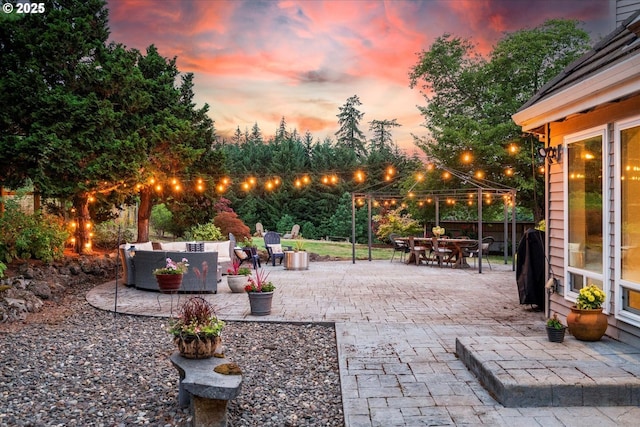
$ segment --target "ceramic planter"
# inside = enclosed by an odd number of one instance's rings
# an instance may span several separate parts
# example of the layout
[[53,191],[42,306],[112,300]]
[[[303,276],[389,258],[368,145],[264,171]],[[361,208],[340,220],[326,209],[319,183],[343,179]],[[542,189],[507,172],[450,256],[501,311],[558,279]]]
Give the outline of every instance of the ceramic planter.
[[258,316],[268,315],[271,313],[271,309],[273,294],[273,292],[248,292],[247,295],[248,295],[251,309],[251,314]]
[[576,339],[583,341],[599,341],[605,333],[608,325],[607,316],[602,313],[602,308],[594,309],[579,309],[575,307],[571,307],[571,311],[567,316],[567,323],[569,331]]
[[248,283],[249,276],[243,275],[227,275],[227,283],[232,293],[241,293],[245,292],[245,287]]

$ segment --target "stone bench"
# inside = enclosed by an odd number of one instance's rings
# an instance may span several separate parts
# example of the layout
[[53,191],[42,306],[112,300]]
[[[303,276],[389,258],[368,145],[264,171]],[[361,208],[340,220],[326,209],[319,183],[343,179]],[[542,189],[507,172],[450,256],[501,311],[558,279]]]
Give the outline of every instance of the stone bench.
[[170,360],[179,372],[180,379],[179,386],[179,403],[181,407],[191,406],[194,426],[203,427],[227,427],[227,407],[228,401],[237,397],[241,389],[242,375],[224,375],[213,371],[217,366],[230,363],[227,358],[191,359],[182,357],[176,352],[171,355]]

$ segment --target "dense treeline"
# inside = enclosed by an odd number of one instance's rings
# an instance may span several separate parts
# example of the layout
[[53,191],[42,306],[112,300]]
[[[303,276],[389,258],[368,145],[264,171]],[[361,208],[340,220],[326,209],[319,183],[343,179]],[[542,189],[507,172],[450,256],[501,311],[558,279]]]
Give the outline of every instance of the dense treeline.
[[[257,177],[261,180],[247,192],[240,185],[234,185],[225,195],[241,218],[254,229],[256,222],[261,222],[267,229],[286,231],[295,223],[301,224],[304,237],[317,238],[329,235],[349,236],[351,232],[351,200],[349,193],[387,185],[397,188],[403,177],[398,177],[393,184],[385,181],[385,171],[390,167],[409,176],[421,166],[421,162],[409,157],[395,149],[392,144],[372,144],[369,150],[361,150],[359,157],[350,146],[329,139],[313,141],[311,134],[307,132],[302,138],[297,131],[285,132],[282,125],[275,137],[265,142],[257,123],[250,134],[239,135],[230,143],[218,143],[213,147],[224,152],[226,168],[236,181]],[[366,238],[366,211],[362,212],[364,224],[359,240]],[[280,184],[271,189],[267,188],[268,180],[279,179]],[[322,177],[337,177],[337,182],[322,183]],[[356,172],[362,172],[365,180],[358,182]],[[351,124],[358,127],[357,121]]]

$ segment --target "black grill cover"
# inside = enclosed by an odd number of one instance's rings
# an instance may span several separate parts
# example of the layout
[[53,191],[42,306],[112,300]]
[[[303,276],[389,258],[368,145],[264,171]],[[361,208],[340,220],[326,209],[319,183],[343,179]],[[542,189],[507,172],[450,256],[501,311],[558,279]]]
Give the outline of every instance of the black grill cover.
[[519,295],[520,304],[532,304],[544,308],[545,279],[545,261],[544,238],[544,232],[534,229],[528,229],[524,234],[518,245],[517,252],[516,277]]

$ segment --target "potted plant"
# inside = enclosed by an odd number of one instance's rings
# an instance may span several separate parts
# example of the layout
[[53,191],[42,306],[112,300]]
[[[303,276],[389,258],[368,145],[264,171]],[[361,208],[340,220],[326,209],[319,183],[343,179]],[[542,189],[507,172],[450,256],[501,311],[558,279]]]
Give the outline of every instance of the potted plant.
[[304,248],[304,241],[301,239],[296,239],[294,244],[293,251],[285,251],[284,262],[284,268],[287,270],[308,270],[309,255]]
[[273,294],[275,287],[272,282],[267,280],[269,274],[260,269],[255,271],[255,279],[251,277],[248,279],[249,283],[244,287],[248,295],[251,309],[251,314],[259,316],[270,314]]
[[593,284],[581,289],[576,300],[576,305],[570,308],[571,310],[567,317],[567,324],[569,331],[576,339],[584,341],[599,341],[605,333],[608,325],[607,316],[602,313],[602,306],[606,298],[605,292]]
[[558,318],[555,312],[552,317],[547,320],[546,327],[547,335],[550,342],[559,342],[559,343],[563,342],[566,328],[561,322]]
[[251,274],[251,270],[249,268],[240,266],[241,262],[235,258],[230,267],[227,271],[227,282],[230,289],[233,293],[240,293],[245,292],[245,287],[248,283],[249,275]]
[[177,346],[180,353],[183,357],[195,359],[209,358],[213,356],[222,357],[222,349],[221,334],[224,326],[224,322],[218,319],[211,304],[201,297],[192,297],[185,302],[179,310],[178,318],[170,322],[169,331],[174,337],[174,342]]
[[252,237],[244,237],[243,242],[243,247],[246,248],[252,248],[256,249],[257,247],[257,245],[253,242]]
[[166,258],[166,267],[155,269],[153,272],[156,278],[160,292],[167,293],[177,293],[181,285],[183,276],[186,272],[189,266],[188,261],[185,257],[179,262],[175,262],[170,258]]
[[445,228],[438,226],[432,228],[432,232],[436,238],[440,238],[445,232]]

